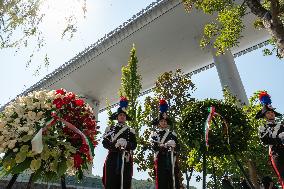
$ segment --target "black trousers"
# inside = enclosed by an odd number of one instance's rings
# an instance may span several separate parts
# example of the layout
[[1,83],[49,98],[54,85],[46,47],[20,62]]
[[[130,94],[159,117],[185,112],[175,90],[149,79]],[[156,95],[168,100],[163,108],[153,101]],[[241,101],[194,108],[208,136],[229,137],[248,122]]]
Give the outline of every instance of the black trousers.
[[[172,168],[170,152],[165,154],[159,154],[157,158],[154,163],[155,163],[155,171],[154,169],[156,180],[156,189],[173,189],[173,179]],[[175,189],[179,189],[180,187],[178,175],[179,173],[179,169],[177,163],[175,163],[174,171],[175,185]]]
[[[104,166],[103,179],[102,177],[103,184],[105,189],[120,189],[121,183],[121,177],[122,157],[122,153],[116,152],[110,152],[107,157]],[[123,184],[123,189],[131,189],[131,185],[133,166],[133,162],[131,158],[129,162],[124,161],[124,165]]]

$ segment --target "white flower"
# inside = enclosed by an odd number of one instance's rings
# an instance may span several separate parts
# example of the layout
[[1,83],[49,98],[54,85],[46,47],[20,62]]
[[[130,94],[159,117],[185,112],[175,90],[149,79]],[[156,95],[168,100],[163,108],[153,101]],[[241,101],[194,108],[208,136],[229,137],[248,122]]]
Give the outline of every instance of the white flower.
[[2,143],[2,147],[5,148],[7,148],[5,147],[9,144],[7,142],[3,142],[5,143]]
[[45,113],[41,111],[36,114],[36,115],[39,119],[43,117],[41,116]]
[[57,94],[55,96],[56,100],[58,98],[63,98],[64,96],[65,95]]
[[32,99],[33,95],[34,97],[33,92],[29,92],[31,93],[27,93],[29,94],[25,97],[31,97]]
[[33,135],[34,133],[34,129],[30,129],[27,134],[28,135]]
[[40,96],[40,92],[36,91],[34,94],[34,96],[36,99],[40,99],[41,95]]
[[15,104],[15,112],[19,115],[17,116],[24,114],[24,108],[25,104],[19,103],[17,104]]
[[14,152],[18,152],[18,148],[14,148],[13,151]]
[[17,118],[13,121],[17,124],[19,124],[21,120],[19,119],[21,118]]
[[11,140],[8,146],[9,149],[13,149],[14,148],[17,141],[18,140]]
[[35,102],[33,105],[34,109],[40,109],[40,107],[41,103],[39,102]]
[[29,127],[33,127],[34,123],[33,121],[29,120],[27,120],[26,125]]
[[14,111],[10,110],[12,109],[8,109],[4,111],[4,113],[5,117],[9,118],[10,117],[13,115]]
[[0,123],[0,129],[4,128],[4,127],[6,124],[7,123],[1,120]]
[[53,104],[49,103],[45,103],[47,104],[44,104],[43,108],[47,109],[48,110],[52,109],[53,108]]
[[[16,123],[10,123],[10,125],[16,128],[21,127],[21,125]],[[11,133],[11,132],[10,131],[10,133]]]
[[36,113],[32,111],[29,111],[28,114],[27,114],[29,119],[31,120],[35,120],[36,116]]
[[47,96],[46,91],[39,91],[35,93],[35,98],[36,98],[40,101],[45,101]]
[[27,98],[26,105],[28,107],[25,107],[29,110],[33,110],[34,108],[34,106],[33,99]]
[[85,107],[87,111],[88,111],[93,114],[94,113],[92,107],[88,104],[86,102],[86,107]]
[[47,98],[49,99],[53,99],[51,100],[55,99],[56,91],[55,90],[51,90],[53,91],[49,91],[47,94]]
[[2,133],[4,135],[9,135],[11,133],[7,130],[3,130]]
[[7,106],[6,106],[4,111],[7,112],[13,112],[15,108],[14,105],[14,103],[11,104]]
[[19,132],[28,132],[29,131],[29,127],[25,126],[27,127],[19,127],[17,128]]
[[0,137],[0,142],[4,140],[5,137],[3,135],[1,136]]
[[13,119],[11,117],[7,117],[6,120],[7,122],[11,122]]

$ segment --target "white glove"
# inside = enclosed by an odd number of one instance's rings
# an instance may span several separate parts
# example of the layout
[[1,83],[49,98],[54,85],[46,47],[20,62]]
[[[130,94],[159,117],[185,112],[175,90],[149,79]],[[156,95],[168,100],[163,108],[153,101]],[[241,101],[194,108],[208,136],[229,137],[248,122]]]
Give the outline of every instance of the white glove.
[[165,144],[159,144],[160,147],[166,147]]
[[278,136],[281,140],[284,145],[284,132],[281,132]]
[[169,140],[169,142],[168,140],[166,144],[164,144],[168,147],[176,148],[174,147],[176,147],[176,144],[174,140]]
[[127,143],[126,139],[122,138],[119,138],[116,143],[115,146],[117,148],[125,148],[127,144]]

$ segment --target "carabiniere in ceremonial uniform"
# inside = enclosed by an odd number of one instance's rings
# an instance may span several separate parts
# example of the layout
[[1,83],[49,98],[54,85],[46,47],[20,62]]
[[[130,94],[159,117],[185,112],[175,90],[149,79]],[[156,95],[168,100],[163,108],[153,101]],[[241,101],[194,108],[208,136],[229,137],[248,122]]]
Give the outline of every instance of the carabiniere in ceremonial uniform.
[[275,119],[275,117],[281,116],[281,114],[275,111],[275,110],[271,105],[271,100],[269,95],[264,91],[259,93],[259,98],[263,106],[262,110],[257,113],[256,118],[259,119],[264,117],[266,121],[265,125],[260,127],[259,130],[259,135],[261,140],[263,144],[269,145],[269,156],[273,167],[278,177],[280,183],[283,189],[284,189],[284,127],[283,123],[277,123]]
[[155,183],[156,189],[179,189],[180,185],[178,176],[179,172],[178,165],[176,159],[179,149],[179,145],[178,141],[177,136],[174,132],[169,130],[168,125],[172,122],[167,116],[166,112],[168,108],[166,101],[162,99],[160,102],[160,110],[161,112],[158,118],[153,121],[153,125],[157,127],[155,131],[151,134],[152,147],[154,151],[154,165],[155,179]]
[[[108,149],[108,154],[105,161],[103,175],[103,184],[106,189],[131,189],[131,184],[133,169],[133,162],[132,153],[135,149],[137,145],[135,133],[134,129],[128,127],[125,122],[131,120],[131,119],[127,114],[125,110],[128,103],[126,98],[121,98],[120,102],[120,106],[114,114],[109,118],[112,120],[117,120],[118,122],[113,126],[107,127],[103,136],[103,144],[104,148]],[[123,182],[120,181],[123,180]]]

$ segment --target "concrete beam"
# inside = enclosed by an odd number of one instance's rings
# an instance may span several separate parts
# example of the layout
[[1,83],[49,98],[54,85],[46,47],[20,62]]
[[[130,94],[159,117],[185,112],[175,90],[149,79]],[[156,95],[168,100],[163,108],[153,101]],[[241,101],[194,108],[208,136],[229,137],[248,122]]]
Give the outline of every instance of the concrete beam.
[[216,53],[215,48],[212,52],[213,57],[215,65],[216,66],[220,81],[223,89],[226,88],[230,91],[232,95],[236,96],[242,103],[247,104],[248,104],[248,99],[242,82],[232,54],[231,51],[226,51],[226,53],[217,56]]

